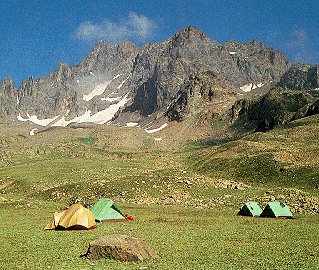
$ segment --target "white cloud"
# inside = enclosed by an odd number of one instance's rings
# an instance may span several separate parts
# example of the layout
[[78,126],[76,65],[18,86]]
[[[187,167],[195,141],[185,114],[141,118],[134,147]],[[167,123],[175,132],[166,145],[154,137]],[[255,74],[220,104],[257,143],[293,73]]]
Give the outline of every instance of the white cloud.
[[295,31],[290,32],[289,37],[290,35],[290,40],[288,44],[288,47],[291,48],[299,48],[304,47],[307,45],[308,41],[308,36],[306,32],[306,30],[301,28],[302,29],[293,30]]
[[100,23],[95,23],[88,21],[81,23],[75,33],[75,37],[81,40],[89,42],[94,42],[98,40],[103,40],[110,43],[118,43],[127,40],[134,41],[138,42],[145,41],[153,36],[155,28],[155,22],[147,17],[131,12],[127,19],[117,22],[113,22],[107,19],[106,19]]
[[319,59],[319,53],[317,49],[317,46],[314,46],[311,39],[308,34],[306,30],[302,28],[301,28],[293,30],[289,34],[289,38],[287,44],[287,48],[291,51],[293,56],[293,60],[296,62],[305,63],[318,63]]

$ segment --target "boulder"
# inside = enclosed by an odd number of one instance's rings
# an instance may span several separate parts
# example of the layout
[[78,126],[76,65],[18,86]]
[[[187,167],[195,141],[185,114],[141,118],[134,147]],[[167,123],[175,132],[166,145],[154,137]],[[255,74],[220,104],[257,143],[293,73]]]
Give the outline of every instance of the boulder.
[[143,240],[125,235],[107,235],[91,242],[88,250],[85,256],[90,259],[99,259],[106,258],[120,261],[124,262],[124,261],[128,262],[132,261],[136,262],[145,260],[146,259],[155,259],[160,258],[156,251],[149,247]]

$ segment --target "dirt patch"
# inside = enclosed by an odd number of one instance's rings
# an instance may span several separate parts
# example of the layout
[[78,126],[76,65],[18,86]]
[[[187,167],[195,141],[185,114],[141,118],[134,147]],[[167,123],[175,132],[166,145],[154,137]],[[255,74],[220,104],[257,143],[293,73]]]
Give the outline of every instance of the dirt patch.
[[11,185],[16,181],[13,180],[5,183],[2,183],[2,180],[0,183],[0,190],[2,190]]

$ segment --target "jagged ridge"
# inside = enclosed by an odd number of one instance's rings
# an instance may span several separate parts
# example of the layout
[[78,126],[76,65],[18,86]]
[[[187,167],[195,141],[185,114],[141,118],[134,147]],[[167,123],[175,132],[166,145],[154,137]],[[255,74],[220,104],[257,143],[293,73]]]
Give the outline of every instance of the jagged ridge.
[[[109,107],[110,103],[103,101],[99,98],[94,98],[87,102],[83,101],[83,95],[86,94],[98,85],[119,75],[120,77],[107,86],[106,95],[117,91],[119,96],[128,93],[131,98],[123,112],[137,112],[143,116],[158,112],[165,112],[167,108],[178,95],[181,88],[192,74],[202,74],[209,71],[217,78],[240,91],[239,87],[248,83],[266,83],[270,81],[278,82],[283,74],[292,66],[289,61],[282,53],[259,42],[253,41],[244,44],[232,41],[223,45],[209,38],[201,31],[194,27],[190,26],[179,31],[172,37],[158,44],[146,44],[141,48],[136,48],[134,44],[127,42],[117,45],[110,45],[99,41],[87,57],[77,65],[72,67],[62,62],[57,69],[48,76],[35,80],[31,77],[28,82],[23,81],[17,90],[11,79],[5,79],[0,85],[0,115],[16,117],[20,112],[23,116],[29,113],[44,118],[48,118],[59,115],[69,117],[75,117],[83,114],[88,110],[95,113]],[[115,83],[119,85],[126,79],[121,88],[118,92]]]

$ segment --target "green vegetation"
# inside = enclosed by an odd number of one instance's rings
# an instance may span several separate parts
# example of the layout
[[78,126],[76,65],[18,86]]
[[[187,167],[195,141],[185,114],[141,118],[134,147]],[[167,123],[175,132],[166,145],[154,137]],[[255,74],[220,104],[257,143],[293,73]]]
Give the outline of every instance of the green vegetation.
[[[228,178],[232,178],[249,183],[260,183],[272,186],[279,186],[301,188],[306,188],[308,191],[318,193],[314,190],[319,183],[318,178],[319,170],[317,165],[319,161],[318,151],[317,136],[319,129],[317,122],[319,118],[318,116],[313,116],[293,122],[284,127],[279,127],[272,131],[265,133],[255,133],[234,141],[222,143],[218,141],[223,139],[214,139],[197,142],[197,145],[202,145],[205,149],[197,149],[191,153],[189,165],[197,172],[212,176],[217,175],[221,175]],[[210,144],[210,148],[208,142],[215,142]]]
[[94,146],[95,144],[95,140],[96,142],[95,138],[91,137],[81,137],[77,139],[80,141],[80,142],[89,146]]
[[[292,269],[316,269],[319,262],[317,244],[319,237],[317,233],[317,224],[319,220],[317,216],[305,216],[299,217],[295,220],[279,220],[263,218],[237,217],[234,211],[228,212],[224,209],[205,210],[159,207],[124,207],[124,211],[136,217],[136,221],[125,223],[100,223],[97,229],[90,231],[44,231],[43,228],[49,220],[55,205],[50,204],[39,209],[29,208],[17,208],[5,207],[0,209],[1,218],[0,223],[1,228],[0,235],[1,242],[0,257],[0,268],[5,269],[139,269],[145,267],[149,269]],[[92,261],[79,257],[87,251],[89,242],[101,236],[114,233],[124,234],[142,238],[160,253],[161,259],[147,261],[140,263],[123,263],[107,260]],[[12,226],[12,222],[19,225]]]
[[[316,269],[318,264],[318,241],[317,230],[319,202],[318,195],[319,158],[318,153],[319,116],[312,116],[275,129],[266,133],[254,133],[240,139],[217,137],[175,142],[168,127],[163,142],[155,144],[153,138],[135,129],[108,127],[92,127],[84,129],[54,129],[43,131],[32,137],[5,134],[0,136],[0,269],[243,269]],[[77,201],[90,205],[102,197],[108,197],[114,200],[125,213],[136,217],[134,222],[100,224],[95,231],[43,231],[54,211],[60,210]],[[160,253],[162,259],[140,263],[120,263],[108,260],[90,261],[80,257],[87,250],[89,242],[100,236],[113,233],[126,234],[144,239]],[[295,220],[252,218],[235,216],[245,201],[253,200],[263,207],[274,197],[286,203],[295,215]]]

